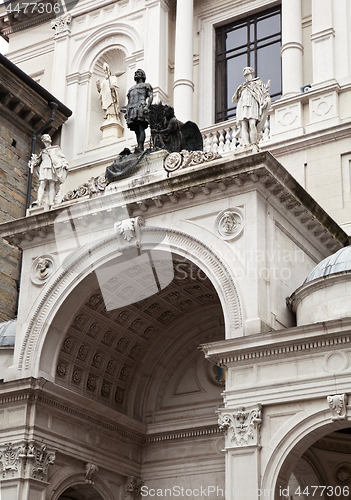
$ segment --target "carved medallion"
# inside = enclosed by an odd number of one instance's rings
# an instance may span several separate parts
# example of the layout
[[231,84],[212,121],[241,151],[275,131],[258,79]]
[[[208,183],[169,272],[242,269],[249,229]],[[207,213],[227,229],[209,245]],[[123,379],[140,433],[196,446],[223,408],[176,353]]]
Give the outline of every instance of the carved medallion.
[[50,277],[54,273],[55,269],[55,265],[53,257],[49,255],[41,255],[35,259],[32,265],[31,272],[31,280],[33,284],[38,285],[44,285]]
[[244,228],[243,219],[243,215],[239,209],[235,208],[236,209],[228,209],[220,212],[217,217],[215,221],[216,230],[222,239],[226,240],[230,240],[239,237],[242,233]]
[[347,462],[339,464],[338,465],[334,471],[334,477],[336,482],[341,485],[347,485],[351,483],[351,464]]

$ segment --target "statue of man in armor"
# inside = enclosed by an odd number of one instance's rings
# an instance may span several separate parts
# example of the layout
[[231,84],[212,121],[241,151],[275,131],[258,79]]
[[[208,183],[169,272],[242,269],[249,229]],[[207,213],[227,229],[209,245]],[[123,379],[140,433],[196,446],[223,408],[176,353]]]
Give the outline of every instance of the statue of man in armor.
[[149,126],[149,121],[148,117],[149,113],[149,108],[152,103],[153,97],[153,87],[148,83],[146,83],[146,76],[144,71],[140,69],[137,69],[134,75],[135,85],[129,89],[127,96],[128,100],[125,115],[128,128],[134,131],[136,135],[138,145],[135,149],[136,154],[144,151],[145,133],[145,129]]
[[238,87],[232,99],[233,103],[238,102],[236,113],[237,124],[239,129],[238,134],[242,140],[242,145],[257,144],[261,137],[261,132],[268,115],[271,99],[268,92],[270,85],[270,79],[265,85],[260,78],[253,78],[254,69],[250,67],[244,67],[243,74],[246,81]]
[[58,145],[51,145],[52,141],[49,134],[42,134],[41,140],[45,147],[40,151],[39,155],[33,154],[29,163],[29,167],[32,169],[37,168],[39,177],[39,184],[37,201],[34,203],[39,206],[46,205],[50,206],[59,202],[58,195],[61,185],[65,181],[67,174],[68,163],[61,149]]

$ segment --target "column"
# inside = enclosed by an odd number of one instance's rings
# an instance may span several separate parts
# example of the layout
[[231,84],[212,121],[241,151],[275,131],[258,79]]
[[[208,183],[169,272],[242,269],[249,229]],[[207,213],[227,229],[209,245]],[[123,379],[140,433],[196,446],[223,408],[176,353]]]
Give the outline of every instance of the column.
[[301,0],[282,0],[282,45],[281,49],[282,61],[282,74],[283,96],[300,93],[300,89],[303,85],[303,66],[302,23]]
[[333,19],[332,0],[312,0],[312,33],[311,37],[312,43],[313,82],[313,85],[319,84],[326,81],[334,79],[335,75],[334,70],[334,40],[335,32],[333,26]]
[[176,26],[175,47],[175,58],[174,81],[173,87],[174,91],[174,106],[176,117],[180,120],[184,122],[192,119],[193,103],[193,92],[194,88],[193,77],[193,0],[177,0]]
[[225,462],[225,480],[226,498],[230,499],[245,500],[258,500],[261,498],[259,493],[260,487],[260,443],[261,409],[261,405],[259,404],[246,408],[242,407],[235,409],[228,408],[219,410],[217,413],[219,417],[218,421],[220,429],[225,432],[225,451],[226,455]]
[[153,86],[154,94],[154,104],[160,100],[165,104],[169,102],[168,87],[168,60],[169,56],[168,45],[168,26],[169,6],[165,0],[148,0],[146,3],[146,23],[147,29],[145,39],[145,69],[147,77],[147,81]]

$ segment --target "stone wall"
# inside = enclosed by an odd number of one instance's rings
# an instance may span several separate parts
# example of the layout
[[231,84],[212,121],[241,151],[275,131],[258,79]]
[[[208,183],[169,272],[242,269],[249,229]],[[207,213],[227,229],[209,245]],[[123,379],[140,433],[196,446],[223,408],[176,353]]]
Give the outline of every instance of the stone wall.
[[[23,217],[25,216],[25,211],[28,176],[28,168],[27,164],[30,154],[30,137],[19,130],[17,126],[10,122],[0,125],[0,181],[1,185],[0,196],[0,223]],[[0,243],[0,301],[1,305],[0,316],[0,321],[5,321],[13,318],[16,313],[17,291],[17,286],[19,275],[19,266],[21,255],[21,251],[1,238]]]

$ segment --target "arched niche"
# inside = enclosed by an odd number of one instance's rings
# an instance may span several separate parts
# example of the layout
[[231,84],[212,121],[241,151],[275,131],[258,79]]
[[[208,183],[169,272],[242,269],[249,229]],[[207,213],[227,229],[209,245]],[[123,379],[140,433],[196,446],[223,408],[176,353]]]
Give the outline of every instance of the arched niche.
[[[142,66],[143,52],[143,44],[141,34],[142,29],[137,23],[131,22],[127,24],[120,22],[116,22],[109,25],[101,27],[88,36],[82,43],[73,56],[67,77],[67,100],[73,112],[73,118],[67,126],[65,136],[70,137],[70,142],[65,146],[69,155],[73,157],[87,150],[95,149],[100,146],[101,134],[100,127],[104,117],[100,109],[96,86],[96,77],[105,58],[109,59],[117,69],[118,73],[123,71],[120,87],[121,106],[125,105],[126,88],[130,87],[133,82],[133,73],[138,60]],[[129,138],[133,138],[133,134],[125,128],[124,139],[127,133]]]
[[[127,80],[128,73],[126,73],[128,67],[126,59],[125,47],[119,46],[114,46],[106,49],[97,55],[92,67],[92,71],[89,101],[89,114],[88,141],[89,149],[93,149],[97,147],[101,144],[102,134],[100,128],[103,123],[103,116],[96,84],[98,80],[103,81],[105,77],[103,66],[104,62],[108,64],[112,75],[117,77],[119,89],[118,90],[120,109],[126,106],[126,95],[130,84]],[[119,116],[124,132],[123,136],[128,132],[125,121],[124,114],[120,111]],[[120,139],[124,141],[124,136]]]
[[[283,492],[289,487],[289,491],[303,485],[301,478],[301,471],[304,470],[305,475],[317,483],[313,486],[326,486],[327,479],[323,471],[318,470],[317,462],[311,450],[322,440],[327,436],[335,435],[344,429],[351,431],[351,421],[342,419],[334,421],[330,420],[330,409],[321,410],[305,416],[307,412],[301,411],[289,420],[270,442],[270,446],[273,450],[264,472],[261,487],[262,491],[270,491],[270,499],[279,500],[284,496]],[[290,493],[290,498],[298,498]],[[351,450],[351,434],[349,446]],[[303,497],[301,489],[301,497]]]
[[[56,364],[59,351],[68,326],[74,320],[75,312],[86,299],[93,286],[89,281],[83,283],[93,270],[116,257],[116,238],[114,234],[91,246],[83,248],[71,256],[69,265],[58,270],[48,286],[43,290],[34,304],[27,319],[27,327],[22,346],[16,346],[15,360],[22,375],[35,376],[43,376],[54,381],[55,376],[53,364],[53,356]],[[203,271],[212,284],[217,294],[223,311],[226,338],[241,336],[243,321],[240,300],[231,273],[214,251],[202,242],[183,232],[154,227],[146,227],[142,229],[142,245],[145,250],[152,249],[156,245],[160,251],[173,252],[187,259]],[[87,290],[79,296],[73,293],[81,282]],[[75,305],[68,299],[74,297]]]

